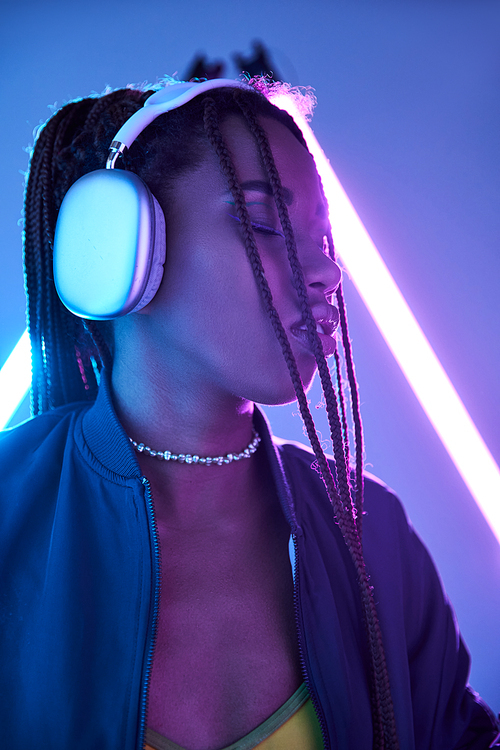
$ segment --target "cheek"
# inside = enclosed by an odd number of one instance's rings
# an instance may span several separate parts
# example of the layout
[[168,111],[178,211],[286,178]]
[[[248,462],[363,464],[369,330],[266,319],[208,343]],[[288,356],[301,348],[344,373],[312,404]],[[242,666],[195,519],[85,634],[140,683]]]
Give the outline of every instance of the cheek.
[[161,308],[165,323],[170,329],[169,320],[172,325],[172,331],[183,329],[189,324],[199,336],[208,337],[221,346],[234,347],[239,338],[244,336],[265,314],[255,278],[243,248],[233,243],[222,243],[199,243],[196,247],[191,243],[183,258],[171,258],[167,263],[163,280],[157,297],[151,304]]
[[[262,261],[264,268],[265,277],[271,291],[274,305],[280,316],[289,316],[293,311],[298,309],[298,301],[293,284],[293,276],[285,252],[261,254]],[[293,322],[282,319],[282,322],[286,329],[286,323]]]

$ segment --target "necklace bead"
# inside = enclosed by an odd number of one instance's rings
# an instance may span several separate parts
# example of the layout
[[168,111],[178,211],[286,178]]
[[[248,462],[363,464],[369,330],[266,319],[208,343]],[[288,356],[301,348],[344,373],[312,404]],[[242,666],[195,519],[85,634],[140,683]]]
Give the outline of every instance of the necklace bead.
[[240,453],[229,453],[224,456],[210,457],[201,457],[197,455],[185,454],[175,454],[168,450],[162,451],[157,451],[152,449],[143,443],[138,443],[129,437],[129,440],[137,452],[146,454],[161,460],[190,464],[216,465],[220,466],[251,457],[256,451],[261,441],[259,434],[254,429],[252,440],[246,448]]

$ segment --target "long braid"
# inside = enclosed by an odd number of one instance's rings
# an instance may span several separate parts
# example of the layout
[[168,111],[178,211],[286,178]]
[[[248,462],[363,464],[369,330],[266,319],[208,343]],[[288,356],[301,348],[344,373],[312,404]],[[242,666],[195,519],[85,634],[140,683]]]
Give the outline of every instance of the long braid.
[[[356,527],[348,478],[346,458],[336,396],[320,340],[316,332],[316,324],[309,305],[303,274],[298,259],[293,231],[284,199],[281,182],[266,134],[252,111],[236,93],[235,97],[256,140],[271,183],[285,237],[295,285],[315,355],[327,405],[327,410],[335,453],[339,482],[338,487],[329,492],[333,507],[337,506],[337,520],[354,562],[363,605],[364,617],[369,639],[372,667],[372,712],[374,727],[374,741],[377,748],[398,748],[393,707],[380,627],[371,589],[369,585],[362,552],[361,543]],[[313,448],[321,470],[326,461],[319,441],[314,441]],[[323,477],[328,491],[333,479],[329,470]],[[244,200],[241,195],[242,207],[246,212]],[[247,215],[248,228],[251,232],[250,222]],[[341,502],[340,508],[337,502],[338,498]],[[240,221],[243,216],[239,214]]]
[[[346,309],[341,284],[335,292],[340,318],[340,324],[346,367],[346,371],[351,399],[351,410],[354,426],[355,452],[356,461],[355,468],[355,481],[356,493],[355,502],[357,510],[358,527],[361,531],[362,525],[364,481],[363,465],[364,455],[364,445],[363,432],[360,411],[360,404],[359,393],[355,374],[351,343],[348,329]],[[335,249],[330,229],[327,235],[328,246],[332,259],[335,259]]]
[[[58,298],[54,295],[52,285],[47,290],[53,306],[55,345],[57,368],[57,392],[52,394],[52,400],[58,403],[66,403],[80,397],[80,383],[75,365],[75,361],[87,395],[91,388],[87,378],[85,369],[82,365],[80,350],[82,348],[81,333],[82,326],[81,321],[74,316],[68,314],[67,310],[60,305]],[[59,176],[58,160],[57,156],[63,148],[68,131],[73,127],[74,123],[84,115],[92,105],[90,101],[86,100],[68,109],[64,118],[57,129],[52,147],[51,162],[51,179],[50,190],[45,191],[46,200],[50,201],[51,215],[51,221],[48,234],[48,242],[51,249],[50,257],[47,261],[52,268],[53,241],[52,239],[55,223],[54,186]],[[79,386],[76,394],[74,388],[75,379]],[[48,279],[52,282],[52,273],[48,272]],[[67,345],[73,341],[73,346]]]
[[44,307],[42,315],[46,321],[45,331],[43,335],[44,347],[45,372],[54,375],[47,377],[47,400],[49,404],[59,401],[60,380],[59,375],[61,364],[61,357],[60,342],[55,323],[56,313],[54,309],[54,301],[50,289],[52,278],[53,233],[50,228],[54,225],[53,216],[52,177],[53,139],[46,143],[42,158],[42,202],[43,230],[44,242],[46,249],[42,259],[43,278],[44,282],[43,288],[43,301]]
[[318,462],[329,484],[329,490],[335,497],[337,493],[329,465],[323,453],[307,401],[303,386],[288,338],[272,302],[272,296],[263,269],[256,245],[243,194],[240,187],[230,155],[218,127],[218,118],[215,103],[210,99],[205,99],[205,127],[210,140],[219,158],[235,202],[237,213],[243,229],[245,247],[261,291],[266,309],[270,316],[272,324],[283,352],[297,397],[299,406],[313,450],[317,456]]
[[109,347],[102,334],[101,330],[98,325],[96,325],[94,321],[89,320],[85,320],[84,323],[85,328],[90,335],[94,343],[99,354],[99,357],[102,365],[108,369],[111,369],[112,365],[112,356]]
[[330,490],[333,495],[337,494],[330,468],[322,450],[320,443],[310,411],[302,382],[294,356],[286,333],[273,303],[272,296],[256,245],[243,193],[239,184],[231,157],[220,132],[218,124],[218,115],[214,100],[208,97],[205,101],[204,125],[210,141],[220,160],[221,165],[229,184],[230,189],[235,202],[236,211],[242,227],[245,247],[267,311],[283,352],[284,358],[289,370],[293,386],[297,396],[299,407],[311,444],[316,455],[323,475],[329,478]]
[[[342,339],[351,398],[351,410],[353,418],[355,433],[356,457],[356,502],[358,510],[358,528],[361,529],[363,492],[363,437],[360,413],[359,395],[355,375],[344,300],[341,285],[336,292],[337,303],[339,308]],[[389,677],[385,657],[381,631],[372,594],[370,604],[377,619],[372,637],[375,643],[379,645],[381,657],[375,663],[375,676],[380,686],[379,692],[380,708],[382,720],[383,739],[384,743],[381,747],[386,748],[399,748]],[[327,238],[333,256],[334,250],[333,241],[330,232]]]
[[[46,249],[41,260],[43,273],[42,298],[43,309],[42,318],[45,322],[43,334],[44,356],[44,371],[46,375],[46,406],[72,401],[70,387],[71,381],[64,376],[70,362],[65,338],[70,327],[68,323],[66,314],[53,290],[52,258],[53,254],[53,238],[55,222],[54,189],[54,154],[60,129],[55,127],[50,130],[52,137],[46,139],[41,159],[42,163],[40,179],[42,188],[43,245]],[[58,118],[55,123],[60,124]]]
[[37,142],[37,149],[32,158],[30,168],[30,178],[27,185],[26,196],[26,223],[24,237],[24,251],[26,284],[28,292],[28,325],[32,346],[32,367],[33,371],[32,410],[34,414],[49,408],[50,379],[47,375],[47,362],[50,355],[47,350],[47,343],[42,324],[46,310],[46,268],[45,257],[48,243],[47,228],[47,207],[44,201],[44,191],[47,186],[47,161],[45,157],[45,148],[49,146],[63,114],[59,113],[47,125],[41,133]]
[[[339,411],[341,420],[347,466],[350,466],[349,430],[347,420],[347,412],[343,388],[342,373],[342,366],[338,349],[336,349],[334,353],[335,368],[337,389],[339,405]],[[361,530],[359,514],[359,509],[356,503],[356,519],[358,531],[361,537]]]
[[[372,656],[372,669],[373,681],[371,689],[372,706],[376,707],[377,718],[374,722],[374,748],[389,749],[395,750],[399,748],[393,704],[382,636],[372,590],[367,579],[362,584],[362,600],[364,597],[363,588],[368,594],[366,601],[367,607],[365,619]],[[360,537],[362,530],[364,480],[363,469],[364,448],[359,396],[355,373],[342,288],[341,283],[335,293],[339,311],[341,333],[348,380],[352,415],[354,426],[354,441],[356,461],[355,474],[357,526]],[[326,237],[331,258],[335,261],[335,249],[330,229]],[[336,352],[336,362],[339,394],[342,394],[340,360]],[[345,408],[343,404],[342,411],[345,416]]]
[[52,266],[53,240],[58,209],[67,189],[85,172],[104,166],[108,144],[112,136],[128,117],[140,107],[149,93],[134,91],[119,91],[105,97],[84,99],[66,105],[50,119],[39,134],[30,163],[30,170],[25,197],[24,259],[27,296],[27,317],[32,349],[32,368],[31,411],[36,414],[68,402],[95,398],[98,386],[96,370],[111,363],[111,356],[99,325],[94,322],[86,323],[69,312],[61,303],[54,287]]
[[47,161],[52,157],[50,145],[63,114],[58,113],[41,132],[37,142],[37,147],[30,164],[30,178],[27,185],[26,198],[26,220],[24,250],[26,282],[28,293],[28,326],[31,338],[33,379],[32,396],[32,412],[37,413],[49,408],[51,385],[51,379],[47,372],[47,367],[50,357],[48,342],[49,335],[43,325],[47,313],[46,276],[46,255],[50,253],[50,241],[47,230],[48,220],[48,211],[46,193],[48,189],[48,168]]
[[[38,268],[38,255],[29,257],[26,251],[26,238],[24,244],[24,262],[25,286],[27,290],[33,289],[33,293],[27,296],[27,323],[31,341],[32,370],[33,374],[31,392],[31,413],[38,413],[40,404],[40,381],[39,374],[42,369],[42,349],[40,345],[39,326],[39,285],[42,278]],[[39,218],[30,207],[32,203],[38,203],[33,195],[36,186],[38,190],[37,171],[32,163],[31,171],[33,179],[27,184],[25,202],[25,216],[24,239],[28,236],[35,237],[41,225]],[[40,244],[35,241],[33,244],[36,248]]]
[[[281,181],[278,174],[267,137],[254,114],[242,99],[236,95],[234,95],[248,123],[250,129],[255,138],[271,183],[286,241],[288,256],[293,275],[293,283],[298,295],[302,314],[308,328],[308,333],[310,328],[314,331],[315,347],[314,353],[317,360],[325,361],[322,346],[316,331],[316,322],[313,317],[308,301],[308,297],[302,270],[298,259],[293,232],[286,205],[283,196]],[[349,490],[347,488],[347,498],[343,496],[344,505],[336,509],[340,515],[344,515],[346,509],[350,504]],[[341,454],[343,463],[345,463],[342,435],[337,433],[337,452]],[[334,488],[333,497],[337,496],[339,492],[345,495],[340,488]],[[336,455],[336,467],[338,472],[340,463]],[[327,377],[331,384],[329,370]]]
[[[326,401],[335,454],[338,477],[338,486],[332,497],[332,503],[342,525],[342,520],[350,515],[352,522],[347,524],[345,530],[354,546],[359,546],[355,524],[347,472],[344,444],[336,397],[321,343],[316,331],[316,323],[309,305],[307,291],[302,270],[298,258],[294,235],[283,194],[281,182],[266,134],[252,111],[243,103],[239,103],[252,132],[256,138],[272,187],[285,236],[290,264],[293,272],[294,285],[299,296],[303,317],[306,323],[320,374]],[[340,495],[341,505],[337,505],[335,498]]]

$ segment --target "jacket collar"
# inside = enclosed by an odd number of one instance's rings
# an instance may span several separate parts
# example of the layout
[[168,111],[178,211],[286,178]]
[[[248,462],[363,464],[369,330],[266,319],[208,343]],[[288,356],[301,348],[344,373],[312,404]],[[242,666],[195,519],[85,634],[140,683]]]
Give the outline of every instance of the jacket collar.
[[[90,409],[84,414],[82,425],[84,439],[93,456],[110,471],[125,478],[141,478],[141,471],[131,444],[115,412],[111,391],[110,374],[104,369],[101,374],[101,379],[97,399]],[[265,450],[268,459],[278,496],[284,512],[290,524],[292,532],[296,531],[297,524],[290,490],[282,460],[284,453],[279,451],[273,439],[268,421],[257,405],[254,410],[254,426],[262,439],[261,449]]]
[[132,447],[124,430],[116,415],[112,401],[110,378],[109,372],[102,370],[98,396],[92,407],[84,414],[82,425],[84,439],[91,452],[99,462],[112,472],[126,478],[141,478],[141,472]]

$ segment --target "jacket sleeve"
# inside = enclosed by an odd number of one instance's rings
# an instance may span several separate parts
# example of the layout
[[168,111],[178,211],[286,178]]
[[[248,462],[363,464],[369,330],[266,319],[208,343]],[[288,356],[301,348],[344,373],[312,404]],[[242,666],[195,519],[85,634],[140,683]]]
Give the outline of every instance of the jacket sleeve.
[[[373,560],[372,577],[384,638],[389,667],[395,691],[407,691],[412,707],[415,747],[419,750],[434,748],[441,750],[485,750],[496,745],[500,725],[493,713],[468,684],[470,657],[459,631],[454,612],[447,597],[430,554],[409,522],[398,498],[382,484],[368,481],[365,556]],[[404,634],[409,684],[403,678],[400,662],[404,658],[402,641],[396,646],[403,630]]]
[[466,730],[453,750],[482,750],[488,748],[500,747],[500,722],[493,714],[489,708],[474,691],[467,687],[467,692],[471,694],[472,711],[468,726]]

